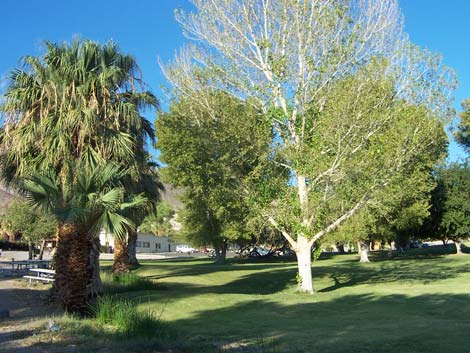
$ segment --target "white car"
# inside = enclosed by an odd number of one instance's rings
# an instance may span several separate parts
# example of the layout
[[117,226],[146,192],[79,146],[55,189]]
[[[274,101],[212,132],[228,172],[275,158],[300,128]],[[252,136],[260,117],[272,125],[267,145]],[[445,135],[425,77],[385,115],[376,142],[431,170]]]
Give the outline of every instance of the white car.
[[196,251],[198,250],[188,245],[177,245],[176,248],[176,252],[181,253],[187,253],[189,254],[194,253],[198,252]]

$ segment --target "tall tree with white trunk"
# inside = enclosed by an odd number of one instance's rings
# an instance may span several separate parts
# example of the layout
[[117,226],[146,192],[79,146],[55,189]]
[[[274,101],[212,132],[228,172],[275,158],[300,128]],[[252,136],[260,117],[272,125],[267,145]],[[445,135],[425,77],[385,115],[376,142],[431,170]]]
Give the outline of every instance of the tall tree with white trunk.
[[[311,248],[315,243],[376,198],[376,191],[413,167],[414,162],[424,150],[437,144],[438,120],[447,118],[451,111],[450,93],[455,85],[454,73],[442,65],[440,57],[411,45],[403,28],[403,17],[396,0],[193,0],[194,12],[179,11],[176,16],[191,43],[180,51],[172,63],[161,65],[177,96],[189,96],[196,92],[225,91],[239,98],[255,102],[269,115],[276,137],[273,146],[281,164],[289,170],[291,179],[283,185],[282,192],[275,192],[261,210],[268,221],[283,234],[297,254],[301,290],[313,293],[311,270]],[[200,99],[197,104],[205,104],[205,99]]]

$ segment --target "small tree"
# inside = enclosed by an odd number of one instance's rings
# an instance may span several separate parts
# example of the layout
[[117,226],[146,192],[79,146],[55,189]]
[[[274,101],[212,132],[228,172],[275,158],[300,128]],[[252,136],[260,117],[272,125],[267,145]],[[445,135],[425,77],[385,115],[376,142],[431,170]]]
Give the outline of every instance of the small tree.
[[139,194],[131,199],[126,199],[124,190],[121,183],[125,174],[114,165],[110,164],[104,167],[78,164],[72,169],[75,173],[70,173],[66,179],[57,179],[53,173],[33,175],[25,181],[23,188],[33,203],[45,211],[49,212],[55,216],[59,225],[57,251],[55,255],[56,273],[54,284],[54,297],[69,311],[83,313],[89,310],[89,304],[96,296],[101,288],[100,284],[99,269],[96,265],[96,259],[90,256],[94,241],[102,229],[119,239],[125,238],[128,228],[135,226],[131,221],[123,215],[128,209],[145,207],[147,200]]
[[21,233],[21,241],[28,243],[29,247],[29,259],[31,260],[33,256],[33,245],[41,244],[39,258],[42,259],[45,241],[54,238],[57,232],[57,221],[53,216],[38,209],[34,209],[29,203],[23,200],[15,200],[8,206],[5,217],[11,232]]

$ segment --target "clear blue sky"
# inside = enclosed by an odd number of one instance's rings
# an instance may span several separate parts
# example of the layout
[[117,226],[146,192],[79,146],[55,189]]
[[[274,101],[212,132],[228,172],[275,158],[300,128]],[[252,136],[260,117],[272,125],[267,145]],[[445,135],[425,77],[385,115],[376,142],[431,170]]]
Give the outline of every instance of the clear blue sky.
[[[103,42],[112,39],[118,43],[123,51],[135,56],[143,72],[144,79],[157,96],[162,96],[160,86],[164,81],[157,63],[157,56],[167,61],[185,40],[178,25],[174,19],[173,10],[177,7],[188,7],[188,0],[4,0],[0,1],[0,12],[2,16],[0,36],[0,91],[4,88],[5,78],[10,70],[17,66],[20,58],[26,54],[38,55],[42,53],[42,40],[59,41],[68,41],[77,36]],[[457,70],[460,85],[455,95],[455,108],[460,110],[459,102],[470,95],[470,63],[467,68],[470,56],[468,16],[470,12],[470,0],[399,0],[406,18],[406,28],[413,42],[432,50],[441,52],[444,56],[445,63]],[[450,159],[454,160],[464,156],[464,152],[452,141],[450,148]],[[155,117],[149,116],[152,121]]]

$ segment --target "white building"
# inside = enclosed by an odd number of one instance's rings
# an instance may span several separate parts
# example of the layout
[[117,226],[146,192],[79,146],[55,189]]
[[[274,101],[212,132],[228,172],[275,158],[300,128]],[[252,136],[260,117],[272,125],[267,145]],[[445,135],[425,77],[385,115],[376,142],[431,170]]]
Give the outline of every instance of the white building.
[[[169,237],[159,236],[155,236],[152,234],[146,234],[138,233],[138,236],[136,246],[136,253],[151,253],[172,252],[176,252],[176,245]],[[114,249],[114,240],[112,236],[108,235],[104,232],[100,233],[100,244],[110,250]]]

